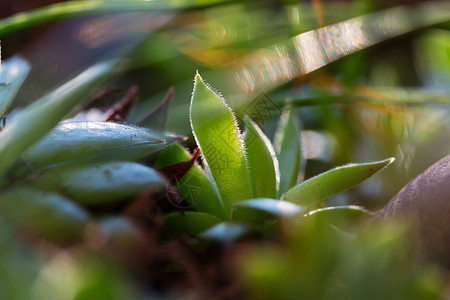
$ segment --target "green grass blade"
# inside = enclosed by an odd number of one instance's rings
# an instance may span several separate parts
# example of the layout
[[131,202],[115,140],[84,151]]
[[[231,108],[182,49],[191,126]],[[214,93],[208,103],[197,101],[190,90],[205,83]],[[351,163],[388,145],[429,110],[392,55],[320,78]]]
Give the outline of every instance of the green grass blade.
[[30,69],[29,63],[20,57],[16,56],[9,59],[1,63],[0,70],[0,116],[4,116],[8,108],[15,96],[18,90],[24,81],[28,74]]
[[244,135],[244,141],[246,149],[249,178],[252,185],[253,193],[255,197],[263,197],[274,198],[277,196],[277,192],[279,185],[279,177],[278,162],[272,145],[269,140],[264,134],[257,124],[252,121],[247,115],[244,119],[246,127]]
[[238,221],[255,224],[256,225],[263,225],[265,221],[270,220],[288,217],[292,217],[305,212],[305,207],[300,206],[289,202],[276,199],[264,198],[257,198],[255,199],[245,200],[236,204],[233,213],[233,220]]
[[22,153],[44,136],[86,96],[92,88],[101,83],[121,69],[122,61],[118,60],[111,60],[94,65],[70,81],[55,90],[49,94],[34,102],[12,118],[0,134],[0,181],[2,180],[10,166],[17,160]]
[[[219,218],[223,218],[225,217],[223,205],[220,198],[212,184],[198,164],[194,163],[187,173],[181,178],[176,180],[175,186],[179,192],[187,202],[190,205],[197,211],[211,214]],[[179,144],[174,144],[161,151],[158,155],[155,165],[158,168],[163,168],[182,162],[188,161],[190,157],[189,153]]]
[[352,164],[339,167],[318,175],[297,185],[283,195],[280,199],[302,205],[310,205],[318,201],[320,201],[332,195],[348,189],[362,182],[393,162],[395,158],[391,158],[384,160],[370,163]]
[[215,216],[204,213],[198,212],[187,211],[185,212],[178,212],[169,214],[165,216],[165,223],[162,235],[165,237],[170,237],[179,236],[185,234],[194,235],[198,235],[202,232],[215,225],[221,222],[221,220]]
[[15,32],[19,30],[41,24],[66,18],[86,15],[91,14],[115,13],[150,12],[155,12],[181,10],[191,8],[212,5],[227,1],[228,0],[216,0],[200,1],[202,0],[186,1],[154,0],[150,1],[146,0],[136,0],[134,1],[69,1],[54,4],[27,12],[19,13],[10,17],[0,20],[0,36]]
[[284,111],[280,118],[280,120],[275,137],[274,145],[279,163],[280,176],[279,195],[280,195],[295,185],[297,181],[301,162],[301,151],[300,128],[299,122],[295,117],[292,110],[289,108]]
[[208,87],[203,81],[198,73],[195,78],[190,110],[191,127],[197,144],[199,147],[214,179],[226,210],[230,216],[233,204],[241,200],[252,198],[252,193],[247,171],[247,167],[243,144],[235,118],[231,110],[222,98]]

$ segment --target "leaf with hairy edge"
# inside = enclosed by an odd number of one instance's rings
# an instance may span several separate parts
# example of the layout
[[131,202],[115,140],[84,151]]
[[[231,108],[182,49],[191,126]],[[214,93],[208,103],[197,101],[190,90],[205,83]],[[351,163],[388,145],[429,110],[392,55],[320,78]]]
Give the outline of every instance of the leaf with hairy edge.
[[[225,217],[223,205],[220,198],[212,184],[198,164],[194,163],[186,173],[181,176],[181,178],[175,178],[175,186],[179,192],[191,207],[200,212],[208,213],[220,218],[224,218]],[[161,151],[158,155],[155,165],[158,168],[162,168],[188,161],[190,157],[189,153],[179,144],[174,144]],[[173,177],[177,177],[175,173]],[[168,179],[172,182],[172,178]]]
[[169,214],[165,216],[165,224],[162,235],[168,237],[179,236],[184,234],[197,235],[211,227],[221,222],[220,218],[204,213],[188,211],[184,212],[178,212]]
[[204,158],[214,179],[228,215],[230,215],[232,207],[237,202],[241,200],[252,198],[252,194],[251,187],[247,171],[246,159],[242,140],[240,136],[238,127],[233,113],[222,97],[217,94],[206,85],[199,74],[196,74],[194,82],[194,88],[191,101],[190,112],[191,127],[197,144],[201,150]]
[[115,74],[122,69],[123,62],[120,60],[112,60],[100,63],[89,68],[79,75],[65,84],[25,108],[11,119],[0,134],[0,181],[11,165],[18,159],[21,154],[45,135],[85,97],[91,89]]
[[310,205],[318,201],[320,201],[332,195],[348,189],[362,182],[393,162],[395,158],[391,158],[384,160],[375,162],[356,164],[351,164],[339,167],[318,175],[297,185],[293,188],[281,196],[281,199],[287,201],[302,205]]
[[279,195],[281,195],[296,184],[300,167],[301,161],[300,124],[293,114],[292,108],[288,107],[283,113],[280,118],[280,121],[275,136],[274,146],[278,158],[280,174]]
[[305,207],[300,206],[289,202],[276,199],[264,198],[257,198],[255,199],[245,200],[236,204],[233,212],[233,220],[238,221],[246,222],[258,225],[262,225],[265,220],[270,220],[295,216],[305,212]]
[[252,121],[247,115],[244,119],[246,127],[244,135],[244,141],[246,149],[249,178],[252,185],[253,193],[256,197],[264,197],[275,198],[277,193],[279,182],[279,178],[278,161],[276,157],[275,152],[269,139],[264,134],[257,124]]
[[0,116],[4,116],[8,108],[15,96],[18,90],[24,81],[28,74],[30,69],[29,63],[20,57],[16,56],[1,63],[0,70]]

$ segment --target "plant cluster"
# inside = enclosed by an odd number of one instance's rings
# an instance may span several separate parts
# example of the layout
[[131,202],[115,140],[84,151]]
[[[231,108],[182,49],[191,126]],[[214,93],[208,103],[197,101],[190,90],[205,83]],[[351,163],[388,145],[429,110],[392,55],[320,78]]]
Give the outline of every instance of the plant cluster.
[[[348,161],[345,146],[351,148],[343,117],[326,108],[319,113],[307,109],[311,105],[336,103],[374,111],[399,104],[423,104],[422,99],[433,96],[436,104],[449,103],[445,96],[415,93],[400,103],[394,92],[381,94],[373,89],[347,88],[323,74],[313,75],[308,89],[292,86],[288,96],[285,87],[257,100],[271,113],[266,116],[230,104],[196,72],[189,109],[171,106],[176,130],[168,131],[164,125],[174,91],[170,89],[164,100],[149,113],[147,102],[160,101],[160,94],[144,103],[137,103],[137,87],[132,87],[122,101],[103,109],[92,92],[120,74],[148,64],[158,65],[159,60],[176,65],[171,83],[179,81],[178,73],[187,57],[208,66],[221,65],[221,69],[205,74],[205,78],[226,78],[216,84],[234,87],[245,106],[253,96],[245,88],[271,91],[305,72],[317,69],[315,64],[293,68],[292,53],[308,55],[295,41],[326,29],[309,31],[314,18],[302,16],[303,24],[294,23],[304,11],[294,4],[283,6],[291,17],[278,19],[274,26],[258,25],[269,13],[252,2],[241,4],[230,1],[94,1],[61,3],[0,21],[0,36],[40,23],[88,13],[139,12],[143,10],[176,16],[173,24],[183,24],[183,10],[205,9],[203,23],[187,22],[181,33],[168,26],[143,43],[133,42],[113,58],[101,60],[54,90],[22,107],[13,102],[30,71],[30,63],[17,55],[0,63],[0,115],[4,119],[0,135],[0,299],[115,299],[184,298],[328,299],[441,299],[445,285],[445,273],[436,266],[416,262],[407,224],[380,222],[372,211],[357,205],[335,205],[328,198],[356,186],[393,163],[394,158],[364,163],[352,163],[322,172],[305,173],[305,145],[301,125],[307,112],[317,113],[319,121],[340,134],[344,162]],[[420,26],[413,22],[379,34],[378,42],[404,32],[439,22],[443,17],[429,9]],[[378,122],[387,128],[386,141],[404,130],[387,115]],[[226,65],[232,55],[256,48],[261,50],[234,65]],[[201,40],[207,33],[206,27],[216,32],[235,32],[202,44]],[[274,43],[269,34],[284,34],[284,26],[291,31],[287,41]],[[178,97],[188,99],[192,85],[189,78],[188,91],[180,84],[176,85]],[[177,43],[184,60],[162,60],[172,55]],[[446,34],[435,32],[427,45],[435,45]],[[222,72],[235,72],[233,80],[217,75]],[[425,130],[413,136],[419,140],[428,134]],[[436,128],[440,121],[438,115],[429,125]],[[391,157],[391,153],[382,156],[368,152],[366,156]],[[156,49],[154,56],[147,58],[149,49]],[[372,123],[360,125],[370,132]],[[409,115],[396,107],[394,113]],[[351,81],[351,70],[344,79]],[[196,69],[187,63],[189,72]]]

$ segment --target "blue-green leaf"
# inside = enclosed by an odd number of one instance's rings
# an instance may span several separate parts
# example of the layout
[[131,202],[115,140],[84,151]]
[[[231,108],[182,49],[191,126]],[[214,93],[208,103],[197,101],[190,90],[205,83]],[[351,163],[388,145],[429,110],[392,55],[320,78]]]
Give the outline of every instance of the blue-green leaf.
[[29,63],[20,57],[16,56],[5,61],[1,62],[0,73],[0,116],[4,116],[7,110],[15,96],[17,92],[27,76],[29,72],[30,68]]
[[122,200],[128,197],[136,196],[145,191],[151,189],[161,189],[166,187],[167,183],[161,175],[155,170],[149,167],[133,162],[111,162],[96,165],[78,166],[74,166],[70,165],[51,169],[45,173],[38,179],[37,184],[43,187],[57,191],[77,201],[86,205],[93,205],[105,203],[109,203]]
[[101,83],[122,69],[123,62],[119,60],[113,60],[94,65],[70,81],[28,106],[9,120],[8,123],[0,134],[0,181],[10,167],[19,157],[22,153],[39,140],[58,124],[60,120],[70,112],[78,103],[82,101],[92,88]]
[[205,84],[198,73],[195,78],[190,110],[191,127],[197,144],[201,150],[203,157],[207,164],[216,184],[226,210],[230,216],[232,207],[235,203],[241,200],[252,198],[252,194],[251,187],[247,171],[247,167],[243,144],[235,118],[232,111],[226,103],[224,99]]
[[35,168],[47,165],[81,161],[86,162],[92,161],[99,162],[105,161],[136,160],[147,156],[169,145],[180,138],[171,134],[163,133],[140,127],[118,123],[108,122],[104,122],[64,121],[59,124],[53,130],[37,143],[22,154],[21,159],[27,163],[31,167]]
[[264,198],[257,198],[255,199],[245,200],[236,204],[232,216],[233,220],[251,223],[257,225],[263,225],[264,221],[282,218],[295,216],[305,212],[305,207],[300,206],[289,202],[276,199]]
[[322,200],[334,194],[341,192],[354,186],[362,182],[393,162],[395,158],[390,158],[385,160],[370,163],[352,164],[339,167],[318,175],[297,185],[283,195],[280,199],[302,205],[309,205]]
[[256,228],[250,225],[244,223],[234,222],[223,222],[218,224],[203,232],[200,236],[206,239],[218,242],[227,243],[232,242],[249,235],[255,232]]
[[274,198],[276,197],[279,183],[279,178],[278,161],[276,157],[275,152],[269,139],[264,134],[257,124],[252,121],[247,115],[244,119],[246,127],[244,135],[244,141],[246,149],[248,172],[253,191],[254,197],[265,197]]
[[51,192],[44,192],[32,187],[26,186],[18,186],[7,190],[0,194],[0,218],[8,221],[19,228],[26,229],[52,240],[62,240],[69,241],[72,239],[80,239],[83,233],[85,225],[90,221],[90,217],[86,211],[68,199],[58,194]]

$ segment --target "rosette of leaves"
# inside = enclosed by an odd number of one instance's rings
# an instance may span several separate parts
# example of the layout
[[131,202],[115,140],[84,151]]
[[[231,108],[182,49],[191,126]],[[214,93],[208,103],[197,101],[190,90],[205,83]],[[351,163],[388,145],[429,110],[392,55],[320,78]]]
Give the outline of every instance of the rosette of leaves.
[[[172,213],[166,216],[167,230],[173,233],[187,233],[222,240],[230,240],[249,232],[256,226],[263,226],[281,218],[306,217],[314,214],[326,217],[331,220],[337,216],[354,217],[362,215],[371,216],[371,213],[360,207],[354,206],[317,208],[316,204],[330,196],[348,189],[362,182],[393,162],[393,158],[368,163],[350,164],[336,168],[302,182],[297,182],[302,159],[299,122],[291,108],[287,106],[281,116],[273,144],[255,122],[247,115],[243,120],[245,129],[242,134],[234,113],[220,94],[202,80],[198,73],[195,77],[190,109],[190,118],[192,133],[202,155],[202,166],[195,164],[182,176],[176,179],[175,184],[187,204],[192,210]],[[157,162],[157,167],[165,167],[188,161],[191,155],[179,144],[174,144],[160,152]]]

